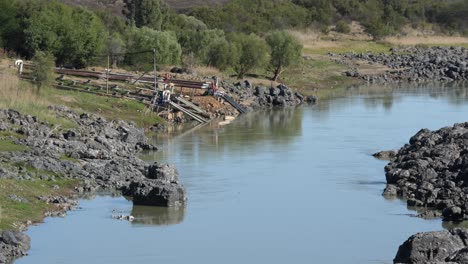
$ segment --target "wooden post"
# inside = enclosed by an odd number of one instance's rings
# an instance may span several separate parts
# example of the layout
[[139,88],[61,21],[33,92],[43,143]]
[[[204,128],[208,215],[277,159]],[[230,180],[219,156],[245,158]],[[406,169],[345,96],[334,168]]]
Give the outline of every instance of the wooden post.
[[108,83],[109,77],[109,71],[110,57],[108,54],[107,58],[107,62],[106,77],[106,92],[108,95],[109,91],[109,87]]

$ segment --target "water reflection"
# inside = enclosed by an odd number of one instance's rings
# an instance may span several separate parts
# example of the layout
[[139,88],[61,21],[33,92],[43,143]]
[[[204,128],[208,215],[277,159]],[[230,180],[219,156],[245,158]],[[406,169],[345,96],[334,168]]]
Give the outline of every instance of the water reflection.
[[[165,147],[163,152],[147,153],[141,157],[148,161],[164,159],[172,155],[179,155],[182,153],[190,153],[196,158],[211,159],[212,155],[230,154],[235,153],[239,154],[250,153],[259,147],[263,147],[266,141],[273,142],[278,146],[288,145],[302,136],[302,130],[303,108],[289,108],[287,109],[273,109],[249,113],[237,119],[227,126],[221,125],[215,121],[203,126],[199,126],[183,132],[172,138],[161,137],[157,135],[152,138],[154,144]],[[187,142],[187,144],[180,144],[181,141]],[[171,149],[175,147],[178,149]]]
[[133,206],[131,213],[135,218],[132,224],[137,225],[145,225],[162,226],[166,226],[178,224],[183,222],[185,215],[185,207],[173,208],[156,207],[146,206]]
[[[390,111],[394,105],[395,105],[408,95],[423,96],[429,96],[434,99],[441,99],[446,100],[449,104],[458,105],[465,104],[468,100],[468,81],[460,81],[456,82],[449,82],[445,83],[435,82],[394,84],[367,84],[352,86],[338,91],[334,94],[334,98],[346,98],[357,103],[361,99],[365,106],[371,109],[375,109],[382,106],[386,111]],[[330,111],[330,99],[322,102],[316,107],[321,111],[327,112]]]

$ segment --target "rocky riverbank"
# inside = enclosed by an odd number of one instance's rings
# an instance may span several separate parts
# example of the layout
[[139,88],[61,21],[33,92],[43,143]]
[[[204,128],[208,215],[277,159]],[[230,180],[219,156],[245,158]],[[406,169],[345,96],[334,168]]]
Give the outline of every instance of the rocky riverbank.
[[[385,167],[387,184],[383,196],[407,199],[407,205],[422,211],[418,216],[426,218],[442,217],[444,221],[462,222],[468,219],[468,123],[461,123],[434,131],[423,129],[410,138],[409,143],[397,151],[388,151],[376,153],[375,157],[390,159],[390,163]],[[393,263],[468,263],[468,230],[464,229],[453,229],[455,230],[420,233],[414,235],[401,245]]]
[[388,68],[384,73],[370,74],[360,72],[358,68],[353,69],[345,72],[345,76],[359,78],[368,82],[397,82],[408,81],[412,82],[419,81],[443,81],[468,80],[468,49],[461,47],[440,47],[424,48],[412,47],[402,49],[392,48],[389,54],[381,53],[379,54],[365,53],[328,54],[338,63],[347,65],[351,67],[364,63],[372,65],[382,65]]
[[423,129],[411,138],[409,142],[397,152],[391,162],[385,167],[387,184],[383,195],[393,197],[399,197],[407,200],[407,206],[428,209],[420,216],[442,216],[445,221],[459,221],[468,220],[468,123],[462,123],[434,131]]
[[[102,117],[88,113],[79,114],[63,106],[53,106],[48,109],[54,112],[58,118],[65,119],[72,122],[72,128],[65,128],[58,125],[53,125],[28,115],[24,115],[14,110],[0,110],[0,131],[9,140],[26,147],[26,151],[8,152],[0,152],[0,179],[12,179],[20,181],[36,181],[40,180],[53,181],[60,179],[75,179],[81,183],[76,186],[73,196],[47,197],[36,197],[47,203],[56,205],[56,212],[49,212],[44,215],[58,215],[72,208],[76,203],[77,196],[83,193],[107,190],[119,190],[125,195],[132,197],[134,204],[162,206],[184,206],[186,199],[186,193],[178,178],[178,173],[175,167],[165,164],[148,164],[137,157],[140,152],[146,150],[157,150],[154,146],[148,144],[142,129],[137,128],[134,124],[122,121],[108,121]],[[2,236],[1,243],[9,246],[1,246],[0,257],[0,263],[7,262],[12,257],[18,257],[25,253],[27,247],[22,244],[20,249],[16,246],[10,246],[17,244],[13,238],[9,240]],[[20,201],[24,200],[19,194],[12,198]],[[22,241],[27,241],[22,234],[18,234]],[[26,226],[31,223],[26,222],[21,226]]]
[[288,86],[282,84],[275,87],[253,86],[249,81],[244,81],[233,84],[225,82],[223,85],[227,93],[236,99],[245,107],[252,110],[257,109],[261,109],[277,107],[279,108],[283,107],[293,107],[305,103],[313,104],[317,102],[317,98],[313,96],[304,96]]

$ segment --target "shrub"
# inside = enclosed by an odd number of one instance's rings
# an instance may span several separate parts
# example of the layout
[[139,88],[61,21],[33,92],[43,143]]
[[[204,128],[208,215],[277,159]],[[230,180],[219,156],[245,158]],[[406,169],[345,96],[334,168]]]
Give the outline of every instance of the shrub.
[[337,28],[335,28],[337,32],[346,34],[350,33],[351,29],[349,25],[345,21],[341,20],[337,22],[336,27]]
[[39,91],[41,87],[52,85],[54,81],[54,76],[55,58],[51,53],[47,52],[37,51],[33,59],[35,66],[34,70],[32,75],[36,82]]

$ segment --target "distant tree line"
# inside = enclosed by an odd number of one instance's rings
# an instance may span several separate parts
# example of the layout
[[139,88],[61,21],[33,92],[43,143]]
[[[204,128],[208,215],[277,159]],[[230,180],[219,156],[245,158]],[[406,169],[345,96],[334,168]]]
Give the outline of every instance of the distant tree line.
[[377,39],[384,36],[396,33],[405,25],[410,24],[414,26],[418,26],[428,23],[435,23],[448,32],[458,32],[462,34],[468,34],[468,1],[464,0],[274,0],[232,0],[225,5],[217,7],[196,7],[188,13],[204,22],[210,28],[216,28],[228,31],[241,31],[247,33],[256,33],[260,34],[275,29],[285,29],[293,27],[307,27],[313,25],[324,28],[333,25],[337,25],[341,21],[341,27],[344,21],[348,22],[352,20],[359,21],[372,36]]
[[270,72],[272,79],[276,80],[285,69],[299,60],[303,47],[285,30],[293,28],[304,28],[312,25],[327,27],[335,24],[338,31],[349,32],[349,21],[358,20],[365,26],[366,30],[376,38],[397,32],[405,24],[437,23],[446,30],[467,33],[468,26],[465,17],[468,12],[468,1],[464,0],[305,0],[233,0],[222,6],[214,7],[198,7],[181,14],[176,13],[169,8],[164,0],[124,0],[124,8],[120,17],[110,13],[104,9],[90,10],[83,7],[73,7],[56,0],[0,0],[0,45],[6,51],[25,58],[41,57],[54,58],[57,65],[81,68],[103,61],[103,57],[109,56],[113,67],[128,67],[136,69],[149,69],[152,62],[152,52],[138,53],[155,49],[158,64],[191,66],[202,65],[216,67],[223,71],[230,71],[241,77],[256,69]]

